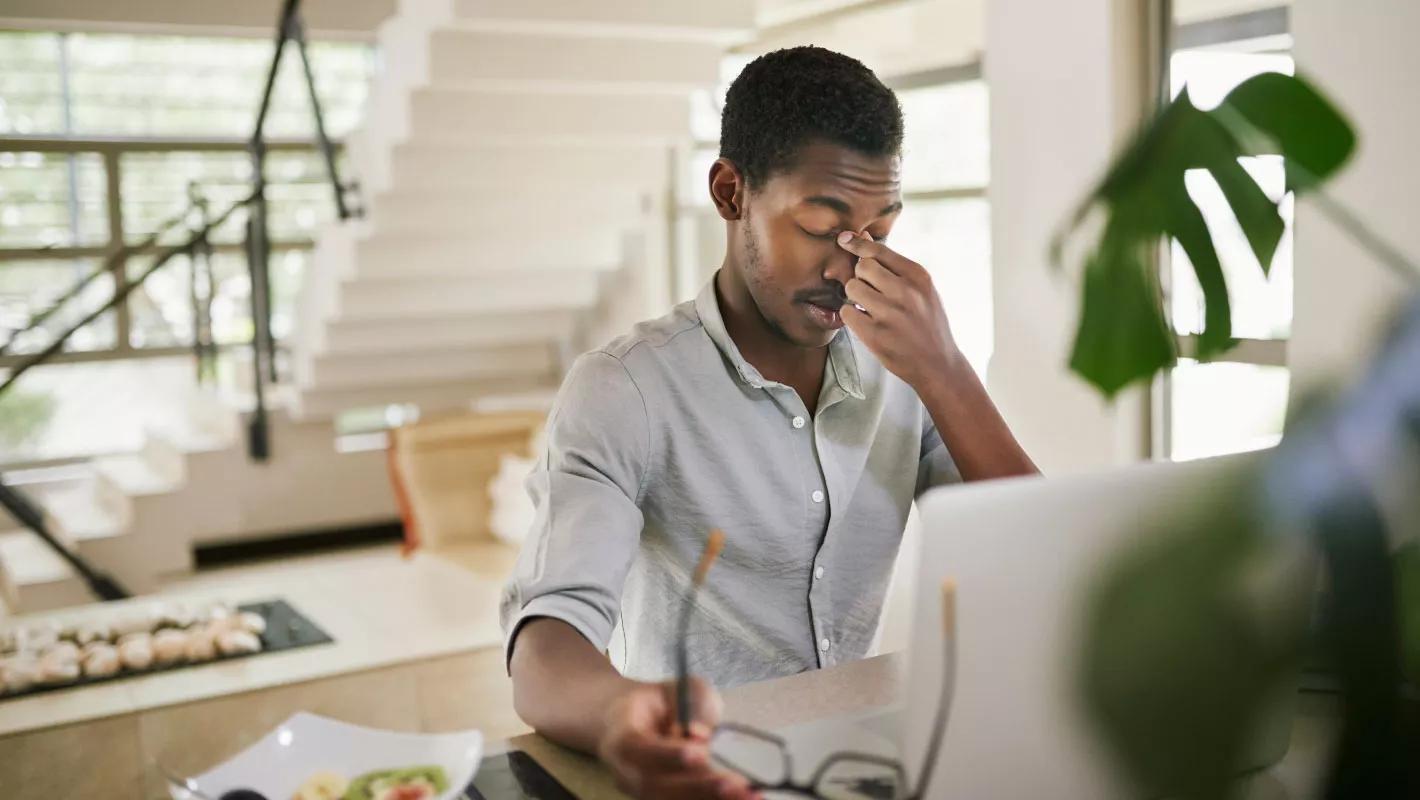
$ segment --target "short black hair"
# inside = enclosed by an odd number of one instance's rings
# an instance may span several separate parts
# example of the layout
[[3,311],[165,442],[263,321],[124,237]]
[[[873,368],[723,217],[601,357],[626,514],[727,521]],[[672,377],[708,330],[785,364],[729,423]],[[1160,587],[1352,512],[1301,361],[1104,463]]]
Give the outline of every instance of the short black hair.
[[903,134],[902,110],[895,94],[857,59],[816,46],[802,46],[768,52],[748,64],[729,86],[722,115],[720,156],[733,162],[741,171],[752,188],[760,186],[775,173],[793,168],[799,149],[812,141],[828,141],[871,156],[892,156],[900,153]]

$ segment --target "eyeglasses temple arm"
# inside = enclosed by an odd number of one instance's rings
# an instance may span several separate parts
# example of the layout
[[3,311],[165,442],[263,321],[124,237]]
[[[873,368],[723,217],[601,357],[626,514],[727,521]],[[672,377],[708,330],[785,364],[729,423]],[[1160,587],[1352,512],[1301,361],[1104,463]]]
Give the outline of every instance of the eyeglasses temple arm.
[[942,582],[942,616],[944,651],[942,680],[936,713],[932,725],[925,760],[916,788],[910,797],[921,798],[929,787],[936,764],[950,709],[954,686],[956,643],[956,580],[949,578]]
[[691,713],[689,674],[686,638],[698,585],[693,583],[691,589],[686,598],[682,612],[677,640],[676,663],[676,711],[681,734],[688,737]]

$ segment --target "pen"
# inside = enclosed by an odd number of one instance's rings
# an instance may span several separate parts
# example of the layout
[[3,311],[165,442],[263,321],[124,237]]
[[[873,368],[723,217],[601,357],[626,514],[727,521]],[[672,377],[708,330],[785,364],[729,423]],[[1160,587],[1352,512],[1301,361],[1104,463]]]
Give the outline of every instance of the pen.
[[689,624],[696,596],[700,587],[704,582],[711,566],[724,547],[724,534],[718,530],[711,530],[706,544],[692,578],[692,582],[684,604],[678,640],[676,696],[677,716],[682,734],[689,737],[690,733],[691,710],[687,646],[687,637]]

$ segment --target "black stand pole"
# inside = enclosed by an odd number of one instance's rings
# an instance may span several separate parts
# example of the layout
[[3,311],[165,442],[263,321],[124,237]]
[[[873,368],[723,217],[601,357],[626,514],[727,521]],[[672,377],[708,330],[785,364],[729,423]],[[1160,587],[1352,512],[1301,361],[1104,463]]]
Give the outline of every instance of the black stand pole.
[[82,578],[91,592],[101,600],[107,601],[127,598],[131,595],[112,577],[92,567],[79,556],[63,545],[49,529],[43,514],[28,498],[12,487],[0,482],[0,504],[18,521],[39,536],[51,549],[62,557]]

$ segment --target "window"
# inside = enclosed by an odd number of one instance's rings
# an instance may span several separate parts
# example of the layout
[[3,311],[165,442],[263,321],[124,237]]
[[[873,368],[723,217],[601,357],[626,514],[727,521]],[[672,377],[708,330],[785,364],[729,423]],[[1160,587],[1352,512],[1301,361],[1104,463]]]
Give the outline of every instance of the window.
[[[0,343],[88,276],[100,271],[117,243],[138,245],[164,222],[189,209],[188,188],[195,184],[216,214],[249,191],[251,164],[245,150],[271,59],[271,38],[211,37],[0,31]],[[93,410],[84,397],[136,395],[92,388],[126,371],[171,369],[188,377],[192,366],[162,358],[183,353],[194,344],[193,261],[177,256],[118,306],[95,319],[69,340],[59,361],[88,362],[143,358],[150,362],[48,364],[27,373],[8,394],[50,398],[54,415],[41,438],[0,430],[0,461],[68,457],[73,446],[87,453],[128,449],[136,432],[82,422]],[[317,229],[335,214],[322,162],[310,143],[314,126],[298,54],[288,45],[279,70],[266,130],[273,141],[267,163],[271,257],[273,334],[279,339],[292,328],[294,296]],[[246,344],[251,337],[250,284],[242,248],[244,217],[237,213],[214,234],[210,274],[199,269],[199,286],[211,285],[210,320],[218,345]],[[359,121],[374,64],[372,48],[357,42],[311,42],[309,50],[328,134],[339,139]],[[17,338],[0,358],[0,371],[53,343],[58,334],[110,300],[119,275],[136,276],[154,263],[159,247],[147,247],[91,282],[78,299],[37,329]],[[160,246],[187,239],[185,226],[162,239]]]
[[[70,34],[0,31],[0,97],[5,102],[0,118],[0,134],[55,135],[234,137],[249,135],[271,58],[272,39],[77,33]],[[359,120],[372,67],[372,53],[367,44],[313,41],[308,47],[329,133],[343,136]],[[270,136],[308,138],[314,133],[297,53],[289,45],[283,55],[267,125]]]
[[[987,91],[976,64],[889,78],[904,109],[904,209],[890,236],[889,245],[928,268],[941,296],[956,339],[972,366],[983,376],[993,348],[993,328],[989,206],[985,198],[989,171],[989,121]],[[718,152],[719,116],[724,90],[750,57],[729,59],[722,71],[723,84],[717,97],[702,92],[693,106],[692,127],[697,136],[696,146],[681,160],[678,185],[676,292],[681,299],[691,296],[719,265],[724,245],[723,230],[706,197],[705,177]]]
[[905,128],[903,164],[904,209],[889,238],[890,246],[927,268],[940,295],[958,345],[983,379],[994,345],[992,295],[990,214],[985,192],[989,175],[989,121],[987,88],[974,69],[955,69],[889,80],[895,87],[904,110]]
[[[196,185],[215,213],[247,194],[252,165],[240,142],[249,136],[272,54],[270,39],[0,31],[0,137],[18,136],[0,144],[0,277],[3,292],[0,324],[12,330],[59,297],[103,259],[120,234],[125,244],[138,245],[163,223],[189,208],[188,187]],[[300,265],[304,257],[281,258],[288,249],[308,249],[317,229],[335,213],[321,161],[309,146],[273,150],[268,159],[270,231],[278,265]],[[69,348],[133,352],[190,343],[193,334],[172,329],[182,320],[191,321],[190,297],[174,288],[186,284],[187,260],[177,258],[132,295],[113,321],[116,335],[72,342]],[[356,43],[314,42],[309,47],[328,132],[337,137],[349,131],[360,116],[373,64],[370,47]],[[270,137],[310,138],[313,122],[297,52],[287,47],[278,75],[267,130]],[[238,273],[244,218],[239,213],[213,234],[223,275]],[[115,270],[132,276],[152,262],[153,248]],[[35,351],[53,339],[28,335],[12,349],[12,355]],[[289,293],[279,292],[273,316],[290,319]],[[252,326],[233,318],[226,327],[233,341]],[[189,234],[184,226],[174,230],[158,244],[180,242]],[[116,177],[118,208],[110,209],[109,179]],[[30,293],[23,297],[7,287],[21,285]],[[230,302],[231,314],[250,314]],[[95,283],[95,291],[114,284]]]
[[[1217,362],[1199,363],[1186,358],[1160,381],[1156,400],[1155,451],[1164,458],[1184,460],[1269,447],[1280,439],[1288,401],[1289,376],[1285,356],[1292,318],[1292,197],[1283,197],[1283,177],[1280,157],[1244,158],[1243,165],[1275,200],[1280,198],[1286,229],[1268,272],[1264,274],[1214,179],[1202,170],[1185,176],[1189,194],[1201,210],[1217,248],[1232,300],[1233,332],[1241,344]],[[1193,103],[1204,108],[1216,105],[1231,89],[1251,76],[1268,71],[1293,73],[1284,10],[1272,10],[1191,22],[1175,28],[1175,40],[1182,45],[1170,53],[1170,86],[1175,97],[1186,85]],[[1168,311],[1183,353],[1191,351],[1190,337],[1202,330],[1202,294],[1182,249],[1174,242],[1167,257]]]
[[1289,384],[1287,368],[1239,362],[1200,363],[1185,358],[1172,372],[1171,380],[1173,447],[1171,457],[1177,461],[1264,448],[1276,443],[1284,420]]

